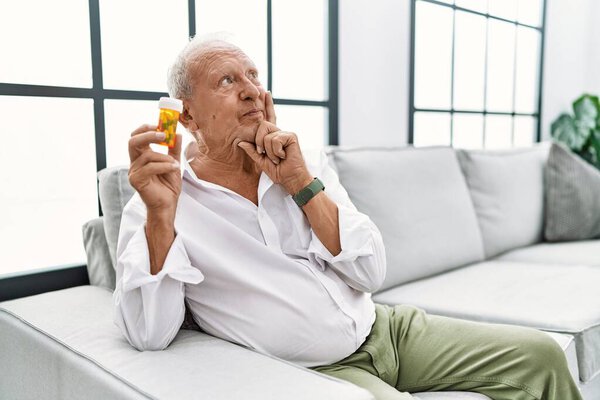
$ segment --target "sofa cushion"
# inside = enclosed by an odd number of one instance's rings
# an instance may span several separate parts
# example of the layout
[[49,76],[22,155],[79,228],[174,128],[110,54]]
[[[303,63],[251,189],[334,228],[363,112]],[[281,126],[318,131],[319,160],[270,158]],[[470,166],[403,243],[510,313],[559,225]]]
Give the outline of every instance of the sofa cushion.
[[98,172],[100,204],[102,208],[105,233],[113,267],[116,265],[116,250],[122,213],[123,208],[135,192],[128,179],[128,166],[120,166],[114,167],[106,168]]
[[387,275],[381,290],[406,282],[429,276],[483,259],[483,250],[481,237],[467,187],[453,149],[448,147],[434,147],[422,148],[407,147],[403,148],[368,148],[338,149],[334,151],[334,157],[339,173],[340,180],[356,207],[371,218],[380,230],[386,247],[387,263]]
[[[138,351],[129,345],[112,320],[112,296],[110,291],[94,286],[82,286],[0,303],[0,387],[5,398],[33,398],[56,399],[75,398],[98,399],[191,399],[196,398],[217,399],[353,399],[360,400],[373,399],[368,392],[346,382],[260,354],[236,345],[195,331],[181,330],[168,348],[162,351]],[[85,379],[76,379],[85,373]]]
[[551,148],[545,173],[546,185],[546,204],[544,237],[547,241],[563,241],[590,239],[600,237],[600,209],[599,205],[600,191],[600,171],[572,152],[564,144],[554,143]]
[[550,146],[548,142],[531,147],[502,150],[457,150],[457,154],[470,191],[477,215],[487,259],[511,249],[537,243],[542,241],[544,207],[544,167]]
[[595,240],[570,242],[550,243],[541,243],[513,250],[496,257],[494,260],[554,264],[600,266],[600,240]]
[[600,373],[600,297],[597,292],[600,285],[600,268],[592,266],[486,261],[430,278],[400,286],[376,295],[373,300],[386,304],[411,304],[423,308],[430,313],[478,321],[521,325],[554,332],[571,334],[575,338],[580,379],[587,382]]
[[115,270],[111,261],[104,228],[103,218],[99,217],[91,220],[85,223],[82,228],[84,246],[87,257],[87,269],[90,285],[104,287],[113,290],[115,289]]

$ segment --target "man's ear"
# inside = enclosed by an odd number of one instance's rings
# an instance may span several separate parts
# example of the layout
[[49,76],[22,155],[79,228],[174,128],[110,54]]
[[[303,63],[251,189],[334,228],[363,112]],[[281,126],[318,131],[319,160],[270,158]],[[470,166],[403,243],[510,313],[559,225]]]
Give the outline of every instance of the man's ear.
[[182,113],[180,113],[179,117],[179,121],[189,132],[193,132],[197,130],[199,128],[198,127],[189,111],[189,110],[184,104],[184,109]]

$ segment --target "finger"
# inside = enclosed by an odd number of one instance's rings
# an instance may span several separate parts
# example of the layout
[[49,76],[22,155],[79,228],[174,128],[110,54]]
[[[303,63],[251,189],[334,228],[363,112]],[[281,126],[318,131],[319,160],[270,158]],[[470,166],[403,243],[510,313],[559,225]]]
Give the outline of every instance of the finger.
[[248,142],[247,142],[242,141],[238,143],[238,146],[243,149],[250,158],[261,167],[264,165],[264,156],[258,153],[254,145]]
[[168,155],[157,153],[153,151],[147,151],[149,152],[144,152],[141,156],[131,163],[130,170],[134,172],[143,168],[147,164],[152,162],[165,163],[175,163],[176,161],[175,159]]
[[276,124],[276,117],[272,95],[270,91],[267,91],[265,97],[265,103],[266,117],[267,121],[273,124]]
[[146,181],[153,176],[158,175],[170,173],[174,172],[179,170],[179,163],[172,161],[170,162],[151,162],[146,164],[141,168],[133,170],[130,170],[129,179],[130,183],[135,187],[139,183]]
[[275,137],[276,137],[277,133],[274,132],[269,134],[264,137],[264,146],[266,153],[266,154],[271,161],[275,164],[279,164],[280,161],[278,156],[275,154],[273,146],[273,142]]
[[279,129],[273,124],[266,121],[262,121],[259,125],[256,132],[255,138],[255,142],[257,150],[259,154],[264,154],[264,138],[268,133],[279,131]]
[[152,151],[148,151],[140,155],[132,164],[132,169],[135,165],[137,167],[141,167],[145,164],[151,162],[174,162],[178,161],[173,158],[172,156]]
[[142,168],[137,171],[140,177],[149,177],[154,175],[158,175],[168,173],[170,173],[174,171],[179,170],[180,165],[176,162],[152,162],[145,164]]
[[166,136],[164,132],[148,131],[150,132],[138,133],[129,139],[129,149],[130,161],[137,159],[143,151],[150,150],[149,144],[154,143],[160,143],[164,140]]
[[272,142],[273,151],[279,158],[284,159],[286,158],[286,154],[284,148],[284,142],[278,137],[276,137]]
[[132,132],[130,136],[134,136],[138,134],[150,131],[157,131],[155,130],[159,127],[157,125],[145,124],[143,124]]
[[173,158],[179,162],[180,160],[182,144],[182,135],[180,134],[176,134],[175,145],[173,148],[169,148],[168,150],[168,154],[173,157]]

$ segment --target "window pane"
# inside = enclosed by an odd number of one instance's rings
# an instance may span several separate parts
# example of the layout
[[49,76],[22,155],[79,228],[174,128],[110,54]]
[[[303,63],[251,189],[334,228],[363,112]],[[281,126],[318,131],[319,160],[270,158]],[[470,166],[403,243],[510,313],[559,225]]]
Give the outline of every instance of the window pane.
[[536,141],[537,119],[538,118],[526,116],[516,116],[514,122],[514,147],[529,147]]
[[542,2],[545,0],[519,0],[518,5],[518,21],[522,23],[534,26],[541,26],[542,12]]
[[456,14],[455,50],[454,87],[454,109],[479,110],[483,110],[484,104],[485,47],[486,29],[486,18],[478,15],[457,11]]
[[285,105],[277,104],[275,108],[277,119],[277,126],[282,130],[296,133],[301,147],[307,149],[319,149],[328,143],[328,130],[327,126],[328,120],[328,113],[326,108],[315,106],[305,106]]
[[452,8],[424,2],[416,2],[415,60],[414,64],[415,72],[415,107],[420,108],[450,108],[452,29]]
[[0,254],[0,274],[44,267],[77,263],[85,264],[86,258],[82,243],[81,228],[85,222],[98,216],[96,181],[95,141],[93,117],[93,104],[91,99],[73,99],[0,96],[0,109],[14,121],[18,121],[18,134],[11,135],[10,145],[0,146],[0,165],[3,171],[14,171],[3,174],[0,195],[0,241],[3,245]]
[[453,147],[457,148],[474,149],[478,149],[483,148],[483,116],[478,114],[464,114],[459,113],[454,114],[453,127]]
[[[131,136],[131,132],[144,124],[157,124],[159,112],[157,101],[128,100],[104,100],[105,114],[106,147],[107,157],[107,166],[126,165],[130,164],[128,149],[128,142]],[[189,142],[193,140],[192,136],[188,133],[182,125],[178,122],[177,129],[177,133],[182,133],[183,137],[182,149],[184,149]],[[152,148],[162,153],[166,153],[167,147],[158,145]]]
[[516,94],[515,97],[515,111],[525,113],[533,113],[537,112],[538,88],[538,75],[540,60],[540,49],[541,35],[538,31],[531,28],[523,27],[517,27],[517,51],[515,85]]
[[225,39],[237,45],[250,57],[257,67],[261,81],[266,87],[268,74],[267,57],[267,7],[266,0],[196,0],[196,25],[197,35],[204,35],[215,32],[225,33]]
[[517,0],[489,0],[489,14],[506,19],[512,20],[516,20],[517,16]]
[[[92,77],[88,2],[77,0],[60,0],[52,1],[20,0],[0,2],[0,13],[3,17],[0,26],[0,52],[3,56],[0,65],[0,82],[59,86],[92,87]],[[60,10],[69,12],[56,12]]]
[[456,5],[467,9],[485,13],[487,12],[487,0],[456,0]]
[[500,21],[489,19],[488,46],[488,59],[487,66],[488,70],[487,81],[487,110],[494,111],[511,112],[513,107],[514,52],[515,40],[515,25]]
[[485,148],[490,149],[495,149],[508,148],[512,147],[512,117],[501,115],[489,115],[486,117],[485,136]]
[[326,86],[327,60],[327,36],[326,32],[327,14],[327,1],[321,0],[305,0],[301,2],[291,2],[287,0],[272,0],[272,17],[273,23],[272,32],[273,54],[273,93],[276,98],[303,99],[308,100],[325,100],[327,96]]
[[419,112],[414,113],[414,146],[426,146],[441,145],[448,146],[451,144],[450,131],[450,113]]
[[[158,0],[140,0],[116,1],[102,0],[100,4],[100,10],[103,75],[104,88],[167,92],[166,82],[168,69],[174,61],[176,56],[187,42],[188,30],[187,0],[173,0],[168,3]],[[164,28],[160,25],[161,21],[167,24]]]

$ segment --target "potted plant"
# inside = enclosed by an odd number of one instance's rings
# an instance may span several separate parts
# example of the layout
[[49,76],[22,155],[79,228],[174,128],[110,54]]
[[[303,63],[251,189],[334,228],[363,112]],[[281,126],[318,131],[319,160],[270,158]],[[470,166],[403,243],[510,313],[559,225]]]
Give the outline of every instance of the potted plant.
[[573,115],[565,113],[561,114],[551,125],[551,134],[554,139],[567,145],[572,151],[580,156],[588,162],[600,170],[600,102],[598,96],[584,94],[573,102]]

